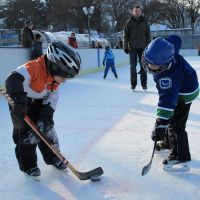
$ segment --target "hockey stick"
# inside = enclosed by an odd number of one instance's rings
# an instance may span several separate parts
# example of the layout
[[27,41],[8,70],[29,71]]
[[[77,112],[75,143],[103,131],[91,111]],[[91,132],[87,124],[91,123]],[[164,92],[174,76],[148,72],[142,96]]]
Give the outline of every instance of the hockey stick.
[[[31,127],[39,138],[47,145],[58,158],[62,160],[73,173],[81,180],[86,180],[94,178],[93,180],[94,180],[103,174],[103,169],[100,167],[99,167],[87,172],[80,172],[76,170],[64,156],[60,153],[48,139],[47,137],[40,132],[34,122],[26,115],[25,116],[24,121]],[[2,87],[1,85],[0,88],[0,94],[2,94],[6,99],[11,106],[14,106],[14,102],[10,96],[6,93]]]
[[143,176],[147,174],[150,170],[152,163],[155,152],[156,146],[157,141],[155,140],[152,154],[151,159],[149,163],[143,167],[141,174]]

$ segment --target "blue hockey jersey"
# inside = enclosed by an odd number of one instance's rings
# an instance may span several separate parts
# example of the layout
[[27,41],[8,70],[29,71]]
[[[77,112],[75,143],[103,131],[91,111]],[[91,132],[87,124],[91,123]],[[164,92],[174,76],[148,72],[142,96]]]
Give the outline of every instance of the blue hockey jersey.
[[169,70],[156,74],[153,75],[155,83],[156,81],[156,86],[158,90],[159,96],[159,100],[158,104],[157,113],[158,118],[167,119],[168,119],[173,116],[174,112],[174,110],[179,100],[184,102],[186,103],[190,103],[198,96],[199,92],[199,85],[197,76],[196,72],[191,66],[182,56],[177,53],[175,53],[174,62]]
[[174,110],[179,100],[180,101],[184,101],[187,105],[187,103],[190,103],[198,96],[199,92],[199,85],[197,76],[196,72],[186,60],[178,53],[180,49],[176,49],[174,57],[174,61],[170,69],[157,74],[153,75],[159,95],[159,100],[157,110],[157,117],[159,118],[166,119],[166,120],[173,116],[174,112]]

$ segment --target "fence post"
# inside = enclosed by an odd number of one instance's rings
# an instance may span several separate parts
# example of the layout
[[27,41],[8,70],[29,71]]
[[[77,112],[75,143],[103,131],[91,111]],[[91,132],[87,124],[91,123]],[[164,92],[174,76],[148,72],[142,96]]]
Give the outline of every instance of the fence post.
[[97,60],[98,64],[97,62],[99,68],[100,66],[100,48],[97,48]]

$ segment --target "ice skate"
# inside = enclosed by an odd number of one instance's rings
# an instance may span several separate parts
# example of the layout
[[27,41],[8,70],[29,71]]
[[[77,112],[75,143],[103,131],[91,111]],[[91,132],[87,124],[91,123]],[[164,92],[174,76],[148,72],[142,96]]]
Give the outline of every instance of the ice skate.
[[35,180],[38,181],[40,181],[39,176],[40,178],[41,173],[39,168],[37,167],[33,167],[35,168],[32,168],[28,170],[24,171],[24,174],[29,177],[30,177]]
[[189,171],[190,169],[190,167],[189,162],[185,161],[173,160],[164,160],[163,163],[163,170],[166,171],[178,171],[176,172],[181,171],[179,172]]

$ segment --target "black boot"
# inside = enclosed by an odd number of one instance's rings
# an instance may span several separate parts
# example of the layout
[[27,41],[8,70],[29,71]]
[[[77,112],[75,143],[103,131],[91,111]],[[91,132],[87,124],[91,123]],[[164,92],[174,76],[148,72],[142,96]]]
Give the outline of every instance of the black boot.
[[54,158],[52,164],[55,168],[59,170],[64,170],[62,171],[66,170],[67,166],[67,164],[63,162],[63,161],[58,158]]
[[29,176],[36,177],[41,175],[40,169],[38,167],[34,167],[34,168],[29,169],[23,172]]

